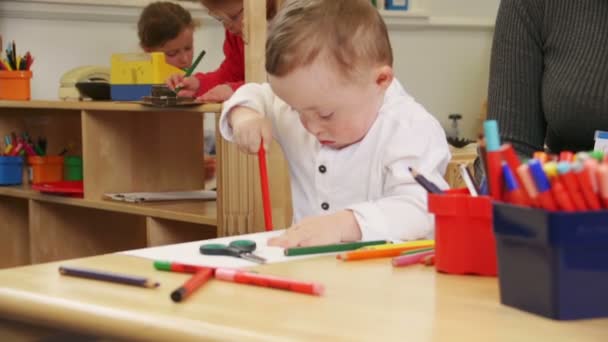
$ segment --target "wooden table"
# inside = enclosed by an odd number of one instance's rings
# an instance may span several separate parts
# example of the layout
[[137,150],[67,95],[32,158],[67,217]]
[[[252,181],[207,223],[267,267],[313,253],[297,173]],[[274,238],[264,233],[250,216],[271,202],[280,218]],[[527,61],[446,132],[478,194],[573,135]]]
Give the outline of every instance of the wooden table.
[[[264,341],[305,340],[353,341],[357,340],[378,341],[608,341],[608,319],[561,322],[550,320],[501,305],[496,278],[436,274],[434,269],[418,265],[394,270],[386,259],[360,262],[344,263],[329,256],[259,267],[260,272],[282,275],[304,280],[322,282],[326,287],[326,293],[322,298],[269,289],[216,281],[209,282],[184,303],[176,304],[170,301],[169,293],[187,279],[188,275],[154,271],[150,260],[114,254],[61,262],[22,267],[0,271],[0,314],[2,318],[100,336],[136,340],[181,341],[194,340]],[[82,266],[148,276],[161,282],[161,287],[153,290],[62,276],[57,272],[58,264]]]

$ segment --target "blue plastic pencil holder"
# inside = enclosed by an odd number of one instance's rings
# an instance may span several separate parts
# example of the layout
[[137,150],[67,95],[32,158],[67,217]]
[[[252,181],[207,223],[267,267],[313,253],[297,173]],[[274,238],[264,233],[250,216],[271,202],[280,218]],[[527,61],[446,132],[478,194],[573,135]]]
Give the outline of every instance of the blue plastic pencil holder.
[[0,185],[17,185],[22,184],[23,172],[23,158],[19,156],[0,156]]
[[494,205],[494,228],[497,245],[498,266],[501,303],[553,319],[566,320],[587,318],[608,317],[608,210],[576,213],[550,212],[543,210],[498,203]]

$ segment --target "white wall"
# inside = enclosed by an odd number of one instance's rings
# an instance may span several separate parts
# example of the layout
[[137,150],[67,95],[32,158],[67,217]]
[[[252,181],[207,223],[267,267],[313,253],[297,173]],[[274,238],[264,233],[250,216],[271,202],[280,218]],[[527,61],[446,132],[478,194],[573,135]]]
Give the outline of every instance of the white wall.
[[[415,23],[408,18],[387,19],[394,51],[396,74],[408,91],[447,127],[449,113],[458,112],[464,115],[460,133],[474,138],[481,101],[486,97],[489,56],[492,34],[492,25],[499,0],[425,0],[424,4],[430,17]],[[138,51],[135,21],[141,7],[120,8],[107,6],[103,7],[55,5],[49,4],[45,7],[36,3],[34,9],[16,1],[2,1],[0,5],[0,32],[6,41],[16,39],[19,51],[30,50],[36,59],[33,69],[32,95],[34,99],[56,99],[60,76],[67,70],[83,64],[109,64],[110,53]],[[199,66],[198,70],[208,70],[217,66],[223,58],[221,47],[224,37],[222,27],[208,19],[197,32],[195,38],[196,49],[206,49],[207,54]],[[203,11],[195,10],[195,16],[203,16]]]

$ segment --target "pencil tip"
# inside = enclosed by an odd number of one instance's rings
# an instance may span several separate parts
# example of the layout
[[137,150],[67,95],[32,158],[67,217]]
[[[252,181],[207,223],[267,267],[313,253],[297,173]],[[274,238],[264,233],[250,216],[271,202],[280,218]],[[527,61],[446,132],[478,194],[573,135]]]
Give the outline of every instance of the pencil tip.
[[408,167],[408,169],[411,173],[413,171],[412,167]]

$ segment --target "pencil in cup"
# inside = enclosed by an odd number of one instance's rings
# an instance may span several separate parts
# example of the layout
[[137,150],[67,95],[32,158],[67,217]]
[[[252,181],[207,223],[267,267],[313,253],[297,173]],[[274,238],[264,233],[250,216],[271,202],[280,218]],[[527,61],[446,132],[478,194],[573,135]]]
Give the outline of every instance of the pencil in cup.
[[158,282],[152,281],[144,277],[126,275],[117,273],[101,271],[83,268],[78,268],[63,266],[59,266],[59,273],[62,275],[84,278],[109,282],[117,283],[148,288],[155,288],[160,285]]
[[240,270],[219,268],[215,272],[215,278],[221,280],[250,285],[266,287],[284,290],[306,294],[321,296],[324,292],[324,286],[321,284],[310,282],[302,282],[276,276],[264,275]]
[[417,183],[419,183],[427,192],[432,193],[440,194],[444,192],[435,184],[427,179],[421,174],[411,167],[408,167],[409,170]]

